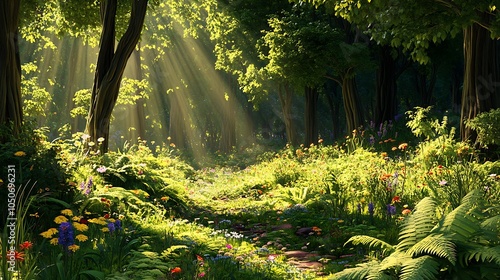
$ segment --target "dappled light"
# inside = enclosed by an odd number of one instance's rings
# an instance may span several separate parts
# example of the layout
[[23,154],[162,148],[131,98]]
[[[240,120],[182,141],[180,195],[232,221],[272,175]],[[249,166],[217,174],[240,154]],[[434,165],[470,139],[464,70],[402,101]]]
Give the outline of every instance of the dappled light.
[[493,2],[454,1],[452,6],[433,0],[389,2],[385,1],[224,1],[160,0],[38,1],[6,2],[0,10],[0,271],[0,279],[89,279],[93,280],[158,279],[430,279],[500,279],[500,207],[500,159],[498,43],[500,14]]

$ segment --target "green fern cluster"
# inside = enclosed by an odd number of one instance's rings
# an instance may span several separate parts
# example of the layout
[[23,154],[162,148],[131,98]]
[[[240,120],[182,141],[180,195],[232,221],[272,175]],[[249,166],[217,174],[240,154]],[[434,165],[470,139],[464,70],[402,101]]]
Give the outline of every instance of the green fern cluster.
[[500,279],[500,208],[492,197],[486,197],[484,192],[480,190],[473,190],[466,195],[459,206],[447,215],[439,217],[437,203],[431,198],[425,198],[418,203],[413,214],[409,215],[402,225],[398,245],[391,245],[373,237],[361,235],[350,238],[347,243],[366,245],[373,249],[377,248],[385,258],[372,260],[341,272],[334,275],[339,279]]

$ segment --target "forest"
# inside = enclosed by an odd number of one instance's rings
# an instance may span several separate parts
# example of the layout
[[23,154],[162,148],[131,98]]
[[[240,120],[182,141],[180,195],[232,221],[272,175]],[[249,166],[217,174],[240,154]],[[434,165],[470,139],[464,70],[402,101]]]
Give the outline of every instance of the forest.
[[498,0],[246,0],[53,0],[13,0],[0,3],[0,229],[0,279],[8,279],[318,279],[500,279],[500,17]]

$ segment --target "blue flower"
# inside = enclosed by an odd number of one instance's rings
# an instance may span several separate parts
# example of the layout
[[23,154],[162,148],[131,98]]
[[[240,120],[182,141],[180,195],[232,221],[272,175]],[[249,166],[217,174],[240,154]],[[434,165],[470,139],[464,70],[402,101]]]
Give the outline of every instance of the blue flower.
[[116,229],[116,230],[120,230],[122,229],[122,225],[121,220],[117,219],[116,218],[114,225]]
[[373,202],[370,202],[368,205],[368,211],[370,215],[373,215],[374,213],[374,206]]
[[58,244],[62,245],[64,249],[65,249],[69,248],[67,247],[74,244],[74,232],[71,223],[67,222],[62,222],[59,227],[59,231]]
[[394,205],[388,204],[387,207],[387,213],[391,216],[395,215],[396,213],[396,207]]
[[110,233],[112,233],[116,230],[115,223],[108,223],[107,226],[109,230]]

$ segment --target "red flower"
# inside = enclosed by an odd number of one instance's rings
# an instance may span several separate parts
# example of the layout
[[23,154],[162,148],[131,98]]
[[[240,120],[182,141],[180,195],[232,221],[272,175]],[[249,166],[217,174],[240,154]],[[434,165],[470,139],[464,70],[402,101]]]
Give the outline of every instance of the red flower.
[[27,241],[23,242],[23,243],[19,245],[20,250],[27,250],[31,248],[32,248],[33,245],[32,242],[28,241]]
[[401,202],[400,197],[398,196],[394,196],[392,200],[392,203],[399,202]]
[[110,215],[108,213],[104,215],[105,220],[106,219],[109,219],[110,217]]
[[183,270],[179,267],[176,267],[172,269],[171,272],[172,274],[179,273]]
[[20,262],[24,261],[24,256],[25,256],[23,252],[21,252],[15,251],[15,260],[20,261]]
[[196,255],[196,257],[198,261],[203,262],[204,261],[203,257],[199,256],[201,255]]

